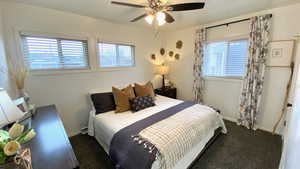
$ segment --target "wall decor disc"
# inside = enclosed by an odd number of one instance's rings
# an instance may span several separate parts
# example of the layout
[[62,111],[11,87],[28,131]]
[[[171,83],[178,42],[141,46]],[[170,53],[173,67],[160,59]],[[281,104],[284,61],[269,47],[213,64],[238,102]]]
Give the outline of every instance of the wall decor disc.
[[165,54],[165,49],[163,48],[160,49],[160,54],[163,55]]
[[176,53],[178,54],[175,54],[175,59],[178,60],[180,59],[180,54]]
[[176,43],[176,47],[177,49],[181,49],[183,46],[183,42],[180,40],[179,39]]
[[153,60],[157,59],[156,58],[155,54],[151,54],[151,59]]
[[174,56],[174,52],[173,51],[169,51],[169,56],[172,58]]

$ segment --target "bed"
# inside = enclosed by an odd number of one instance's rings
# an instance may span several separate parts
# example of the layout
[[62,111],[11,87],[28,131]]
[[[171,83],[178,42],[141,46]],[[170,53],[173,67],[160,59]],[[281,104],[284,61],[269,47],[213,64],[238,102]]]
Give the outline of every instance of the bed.
[[[140,111],[135,113],[129,111],[121,113],[116,113],[113,111],[109,111],[104,113],[96,114],[94,109],[90,112],[89,125],[89,135],[94,136],[101,146],[103,147],[107,154],[110,154],[110,149],[114,136],[121,130],[144,119],[154,115],[167,109],[169,109],[183,103],[181,100],[173,99],[158,95],[155,100],[156,106],[151,107]],[[180,169],[189,168],[193,163],[205,150],[215,139],[221,132],[226,133],[226,128],[222,119],[221,115],[214,110],[206,106],[199,107],[197,103],[198,110],[203,109],[203,112],[213,112],[218,115],[219,120],[214,127],[207,127],[203,135],[199,141],[186,151],[182,157],[176,163],[172,165],[171,169]],[[171,167],[161,167],[163,162],[163,158],[156,158],[152,164],[150,169],[169,168]],[[207,113],[200,113],[203,114],[203,124],[210,119],[204,116]],[[193,106],[190,111],[196,111]]]

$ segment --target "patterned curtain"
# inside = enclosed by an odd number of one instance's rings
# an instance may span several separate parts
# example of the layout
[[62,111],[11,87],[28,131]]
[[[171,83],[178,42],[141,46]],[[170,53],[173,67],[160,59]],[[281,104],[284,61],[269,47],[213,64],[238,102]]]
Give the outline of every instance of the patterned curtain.
[[204,80],[202,76],[203,61],[204,55],[204,44],[206,40],[206,30],[203,28],[196,31],[195,49],[194,54],[195,52],[195,59],[193,69],[194,80],[193,87],[193,91],[195,96],[195,100],[198,102],[203,102],[203,96],[204,84]]
[[268,47],[270,30],[271,16],[272,15],[268,14],[270,15],[258,16],[251,18],[251,27],[250,36],[249,53],[247,67],[247,72],[245,77],[243,83],[242,91],[240,99],[240,109],[238,121],[238,124],[246,127],[249,129],[257,130],[256,125],[257,115],[259,114],[264,80],[265,66],[266,57],[268,53]]

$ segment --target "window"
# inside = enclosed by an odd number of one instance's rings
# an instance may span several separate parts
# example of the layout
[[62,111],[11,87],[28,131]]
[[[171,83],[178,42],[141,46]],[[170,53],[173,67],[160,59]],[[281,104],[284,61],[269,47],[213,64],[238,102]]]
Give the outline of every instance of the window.
[[109,43],[98,43],[99,55],[100,63],[100,67],[105,67],[103,68],[112,67],[125,67],[134,66],[135,63],[134,58],[134,46],[130,45],[117,44]]
[[228,77],[241,77],[245,76],[246,66],[248,51],[248,40],[238,40],[234,41],[225,41],[209,43],[206,45],[204,55],[204,63],[203,68],[204,76]]
[[89,67],[88,60],[88,44],[87,40],[75,40],[55,38],[38,37],[32,36],[22,35],[24,58],[28,65],[31,70],[49,70],[54,69],[52,70],[61,69],[86,69]]

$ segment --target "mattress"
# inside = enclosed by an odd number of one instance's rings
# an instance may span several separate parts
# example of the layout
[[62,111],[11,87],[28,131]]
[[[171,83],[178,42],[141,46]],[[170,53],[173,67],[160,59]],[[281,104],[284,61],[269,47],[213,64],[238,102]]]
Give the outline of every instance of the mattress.
[[[105,113],[99,114],[94,117],[94,124],[95,138],[108,154],[109,152],[110,143],[115,133],[124,128],[140,120],[150,116],[156,113],[176,105],[184,101],[169,98],[162,96],[158,95],[155,100],[156,106],[151,107],[140,111],[135,113],[129,111],[121,113],[116,113],[112,111]],[[214,133],[214,129],[213,128],[201,142],[200,142],[188,153],[175,165],[174,169],[180,169],[187,168],[193,161],[202,150],[205,146],[208,141],[213,137]],[[152,164],[152,169],[159,169],[159,161],[157,160]]]

